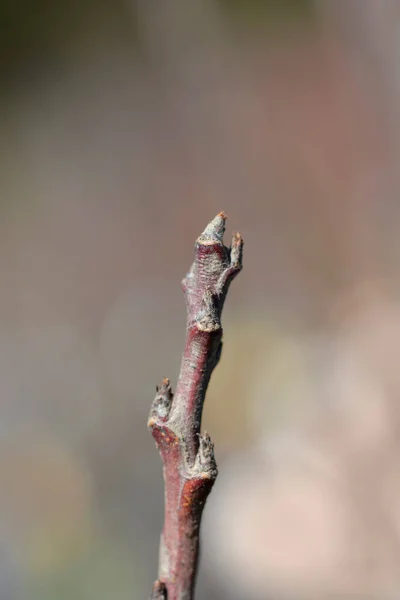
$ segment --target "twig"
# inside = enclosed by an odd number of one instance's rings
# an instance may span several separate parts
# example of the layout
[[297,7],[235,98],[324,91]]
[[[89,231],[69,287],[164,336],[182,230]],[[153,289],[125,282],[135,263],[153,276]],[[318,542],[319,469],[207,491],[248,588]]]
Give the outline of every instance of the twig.
[[204,505],[217,476],[217,470],[212,443],[208,433],[200,434],[202,412],[206,392],[211,375],[221,356],[222,338],[221,313],[230,283],[242,268],[242,256],[243,242],[240,234],[234,234],[230,249],[223,244],[226,216],[222,211],[210,223],[196,242],[194,263],[182,283],[187,305],[187,336],[176,391],[173,396],[169,380],[165,378],[157,393],[151,409],[148,424],[163,460],[165,488],[165,515],[163,531],[161,536],[158,579],[154,584],[150,600],[193,600],[199,549],[199,530]]

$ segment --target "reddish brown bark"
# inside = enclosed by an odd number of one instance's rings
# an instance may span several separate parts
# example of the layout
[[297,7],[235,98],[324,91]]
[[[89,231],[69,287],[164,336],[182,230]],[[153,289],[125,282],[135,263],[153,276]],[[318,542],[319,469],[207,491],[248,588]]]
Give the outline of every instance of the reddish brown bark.
[[165,378],[157,393],[151,409],[148,424],[163,460],[165,487],[165,515],[163,532],[161,536],[158,580],[154,584],[150,600],[193,600],[199,550],[199,531],[203,508],[217,475],[217,470],[212,443],[208,434],[200,434],[202,412],[206,392],[211,375],[221,355],[222,343],[221,313],[230,283],[242,268],[242,256],[243,242],[239,234],[234,234],[230,249],[223,245],[226,215],[220,212],[196,241],[194,263],[182,283],[187,305],[187,334],[176,391],[173,396],[169,380]]

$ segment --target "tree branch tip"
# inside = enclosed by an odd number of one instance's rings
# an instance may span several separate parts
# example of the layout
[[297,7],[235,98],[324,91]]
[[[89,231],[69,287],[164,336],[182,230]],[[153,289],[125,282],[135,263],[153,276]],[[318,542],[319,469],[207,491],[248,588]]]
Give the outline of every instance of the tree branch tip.
[[220,212],[214,218],[206,227],[202,233],[197,240],[197,244],[203,245],[211,245],[216,244],[223,245],[223,235],[225,231],[225,223],[227,218],[226,213]]
[[227,217],[226,212],[222,211],[215,216],[196,240],[192,265],[181,283],[185,296],[187,313],[186,328],[186,340],[179,374],[174,395],[168,378],[164,378],[161,384],[156,387],[156,396],[151,407],[148,424],[164,464],[165,496],[164,524],[160,545],[159,573],[149,600],[193,600],[199,549],[199,535],[202,512],[218,474],[214,451],[214,445],[207,431],[200,435],[202,413],[205,395],[211,375],[221,357],[222,343],[222,332],[221,316],[230,284],[242,267],[243,240],[240,233],[233,233],[230,248],[224,245],[223,239]]

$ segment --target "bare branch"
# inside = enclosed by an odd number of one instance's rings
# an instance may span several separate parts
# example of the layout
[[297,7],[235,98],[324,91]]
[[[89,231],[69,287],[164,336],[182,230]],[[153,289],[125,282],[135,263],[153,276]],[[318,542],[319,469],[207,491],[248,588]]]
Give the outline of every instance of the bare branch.
[[187,307],[187,334],[177,386],[174,396],[168,379],[163,380],[151,408],[148,424],[163,460],[165,487],[165,516],[160,548],[159,578],[154,585],[150,600],[193,600],[194,589],[199,549],[199,531],[203,508],[217,475],[217,470],[212,443],[208,433],[200,434],[201,420],[205,396],[211,375],[220,358],[222,345],[221,314],[230,283],[242,268],[242,256],[243,242],[240,234],[234,234],[230,249],[223,245],[226,215],[220,212],[205,229],[196,242],[194,262],[182,283]]

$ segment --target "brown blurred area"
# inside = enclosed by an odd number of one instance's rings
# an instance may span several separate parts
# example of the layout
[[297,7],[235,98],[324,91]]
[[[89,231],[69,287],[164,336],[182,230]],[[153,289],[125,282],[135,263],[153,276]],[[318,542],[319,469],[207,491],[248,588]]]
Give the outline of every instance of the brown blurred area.
[[155,575],[163,506],[161,462],[145,424],[156,384],[166,375],[176,382],[184,336],[185,310],[179,283],[191,261],[194,239],[221,208],[229,214],[227,237],[238,228],[245,239],[245,269],[231,289],[224,315],[225,342],[223,360],[214,375],[206,404],[204,424],[215,442],[220,475],[205,512],[198,600],[394,599],[400,594],[400,429],[398,356],[400,349],[399,155],[400,151],[400,5],[393,0],[264,0],[218,0],[35,2],[0,0],[0,147],[1,165],[0,276],[0,600],[146,598]]

